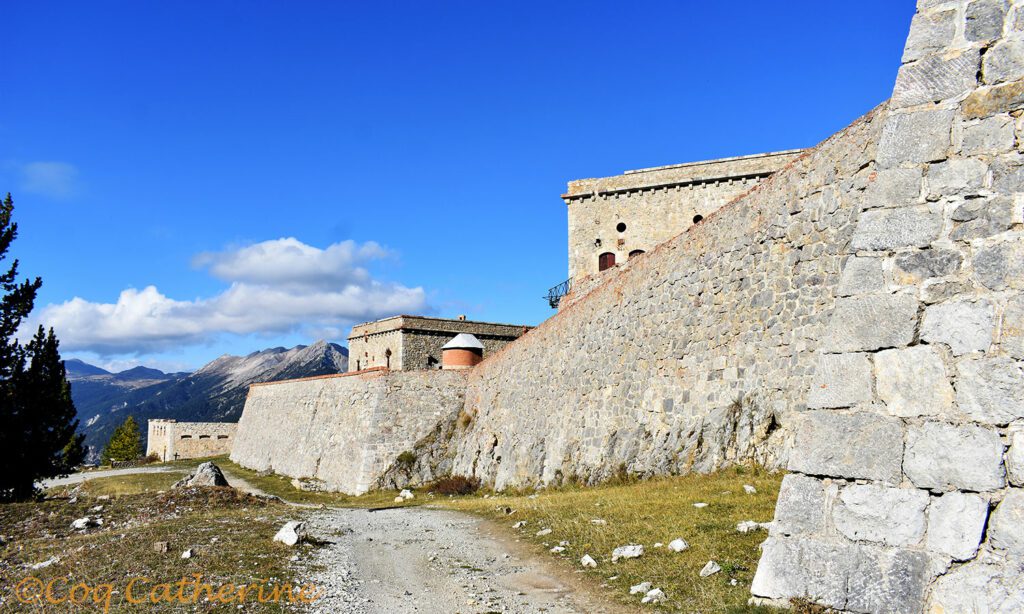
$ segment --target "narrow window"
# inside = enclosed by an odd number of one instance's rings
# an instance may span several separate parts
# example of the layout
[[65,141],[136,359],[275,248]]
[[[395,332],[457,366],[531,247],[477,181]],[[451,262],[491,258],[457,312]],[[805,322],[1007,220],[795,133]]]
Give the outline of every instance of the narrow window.
[[359,360],[357,360],[356,371],[362,370],[361,369],[361,361]]
[[639,249],[629,252],[628,257],[631,259],[635,257],[645,253],[645,251],[640,249]]
[[696,224],[700,222],[704,219],[702,215],[698,214],[693,217],[693,223]]
[[190,435],[181,435],[180,439],[190,439],[193,437]]
[[386,368],[390,370],[390,360],[392,353],[389,347],[385,352],[386,364]]
[[604,271],[615,266],[615,254],[610,252],[606,252],[599,255],[599,271]]
[[219,440],[224,440],[229,438],[228,435],[218,435],[217,438]]

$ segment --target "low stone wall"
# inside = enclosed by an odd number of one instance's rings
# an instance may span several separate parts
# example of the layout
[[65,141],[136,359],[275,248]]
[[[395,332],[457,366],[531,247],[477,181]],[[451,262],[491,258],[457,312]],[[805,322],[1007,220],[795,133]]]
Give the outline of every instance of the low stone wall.
[[359,495],[370,489],[401,453],[409,450],[440,423],[463,408],[466,374],[454,371],[408,371],[351,374],[251,385],[230,459],[243,466],[260,471],[268,470],[296,478],[319,480],[324,488]]

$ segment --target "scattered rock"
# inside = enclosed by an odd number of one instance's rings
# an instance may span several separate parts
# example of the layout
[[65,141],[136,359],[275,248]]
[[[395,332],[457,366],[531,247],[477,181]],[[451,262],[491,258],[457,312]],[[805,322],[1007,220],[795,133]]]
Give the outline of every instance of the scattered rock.
[[153,551],[162,554],[166,554],[169,550],[169,542],[163,541],[155,542],[152,547]]
[[668,549],[674,552],[681,552],[689,548],[688,544],[685,540],[681,538],[677,538],[668,544]]
[[191,549],[186,549],[186,550],[182,552],[181,557],[183,559],[189,559],[193,557],[195,552]]
[[700,577],[707,577],[712,575],[721,571],[721,566],[714,561],[709,561],[701,570],[699,573]]
[[630,587],[630,595],[639,594],[645,594],[652,589],[652,582],[644,582]]
[[30,569],[34,570],[38,570],[43,569],[52,565],[60,561],[60,557],[56,556],[52,556],[46,560],[36,564],[30,565]]
[[770,526],[770,523],[759,523],[755,521],[750,520],[746,521],[742,521],[736,525],[736,530],[741,533],[747,533],[763,529],[768,530]]
[[528,521],[522,520],[517,522],[513,525],[514,530],[515,529],[519,529],[525,527]]
[[109,495],[101,495],[95,498],[99,501],[107,501],[111,498],[110,497]]
[[704,502],[693,503],[693,507],[700,509],[708,506],[708,504]]
[[93,507],[88,510],[92,513],[97,513],[101,512],[104,508],[104,506],[102,505],[98,505]]
[[536,533],[536,537],[540,537],[548,535],[552,533],[552,529],[548,528],[544,528]]
[[399,494],[399,498],[400,497],[406,500],[410,500],[415,497],[414,493],[407,489],[403,489]]
[[212,461],[208,461],[199,465],[196,470],[175,484],[174,488],[201,486],[229,486],[228,482],[224,476],[222,471]]
[[644,549],[643,545],[633,544],[621,546],[614,549],[612,555],[612,562],[614,563],[621,559],[629,559],[641,557],[644,553]]
[[291,521],[284,524],[274,537],[274,541],[283,543],[288,546],[293,546],[302,541],[306,535],[304,522]]
[[641,603],[646,604],[656,604],[664,602],[666,598],[665,592],[658,588],[654,588],[646,593],[646,595],[642,598]]
[[746,494],[756,494],[757,492],[756,488],[754,486],[750,485],[743,485],[743,489]]
[[592,525],[598,525],[602,526],[607,525],[607,521],[603,519],[597,518],[590,521]]
[[580,559],[580,563],[583,567],[588,568],[596,568],[597,564],[596,560],[588,554],[586,554]]
[[551,554],[552,553],[558,554],[563,552],[567,549],[566,548],[562,546],[555,546],[550,549]]
[[71,524],[71,528],[75,530],[85,530],[93,526],[98,526],[102,523],[94,519],[88,517],[85,517],[74,520]]
[[400,496],[396,496],[394,500],[395,503],[404,503],[405,501],[405,499],[404,498]]
[[660,542],[657,542],[651,547],[656,548],[661,548],[665,545],[664,544]]

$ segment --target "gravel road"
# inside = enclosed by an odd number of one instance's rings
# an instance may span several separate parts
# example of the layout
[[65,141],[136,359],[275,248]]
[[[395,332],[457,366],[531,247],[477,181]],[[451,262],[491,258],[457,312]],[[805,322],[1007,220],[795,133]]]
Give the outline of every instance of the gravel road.
[[519,545],[500,536],[485,522],[460,513],[422,508],[409,508],[371,512],[366,510],[328,509],[301,513],[313,538],[332,542],[300,557],[297,576],[304,582],[314,582],[326,595],[314,604],[313,613],[370,613],[473,614],[499,612],[516,613],[546,612],[554,614],[615,613],[624,611],[573,587],[573,579],[551,569],[548,563],[531,556]]
[[49,488],[79,483],[92,479],[124,475],[143,473],[159,473],[171,471],[182,471],[182,470],[169,467],[156,466],[154,467],[132,467],[120,469],[101,470],[77,473],[60,478],[44,480],[39,484],[44,488]]

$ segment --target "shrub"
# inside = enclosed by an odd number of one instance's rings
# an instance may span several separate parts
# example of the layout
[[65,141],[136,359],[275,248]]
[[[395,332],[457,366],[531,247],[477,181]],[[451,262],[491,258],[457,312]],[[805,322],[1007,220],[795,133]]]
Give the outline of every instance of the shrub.
[[396,464],[400,466],[408,467],[412,467],[415,463],[417,459],[415,454],[411,451],[403,451],[396,459]]
[[481,486],[479,478],[455,475],[436,481],[431,489],[438,494],[445,495],[466,495],[475,493]]

